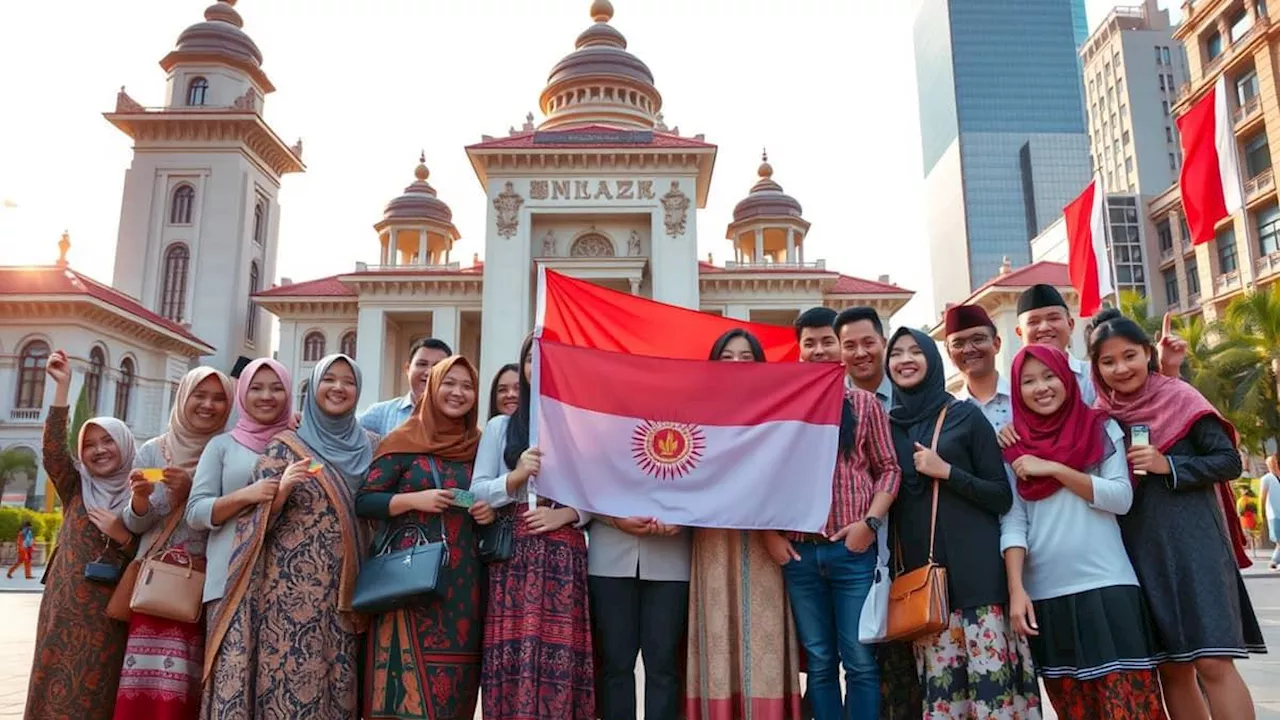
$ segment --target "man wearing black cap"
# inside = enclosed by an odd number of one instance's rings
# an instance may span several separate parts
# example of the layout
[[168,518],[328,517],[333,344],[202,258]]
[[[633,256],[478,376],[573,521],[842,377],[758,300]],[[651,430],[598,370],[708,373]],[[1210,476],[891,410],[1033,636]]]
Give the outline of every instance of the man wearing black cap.
[[1047,284],[1036,284],[1022,293],[1017,302],[1018,325],[1017,332],[1024,344],[1039,344],[1053,346],[1067,354],[1069,366],[1079,385],[1083,401],[1091,406],[1097,397],[1089,364],[1072,356],[1069,349],[1075,323],[1066,301],[1055,287]]
[[956,396],[974,403],[980,408],[988,421],[997,432],[1012,421],[1012,398],[1008,380],[1000,375],[996,367],[996,356],[1001,348],[1001,340],[991,319],[982,307],[974,305],[959,305],[948,308],[945,317],[945,342],[947,351],[954,365],[965,378],[965,386]]

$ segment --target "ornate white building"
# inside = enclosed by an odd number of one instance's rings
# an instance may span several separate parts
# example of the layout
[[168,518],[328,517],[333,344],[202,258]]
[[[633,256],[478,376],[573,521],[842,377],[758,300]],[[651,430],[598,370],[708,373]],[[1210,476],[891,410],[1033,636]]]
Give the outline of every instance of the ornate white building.
[[[485,389],[495,370],[515,357],[533,321],[536,269],[543,266],[625,292],[739,319],[788,325],[804,307],[870,305],[888,320],[913,294],[890,283],[845,276],[804,255],[809,228],[799,202],[784,192],[765,157],[755,183],[736,207],[725,234],[732,260],[721,265],[698,258],[698,211],[706,205],[717,148],[701,135],[686,136],[663,122],[662,100],[648,66],[627,51],[608,0],[591,3],[592,24],[578,36],[575,50],[554,66],[539,99],[542,122],[529,115],[521,129],[464,148],[489,202],[482,247],[464,248],[450,209],[432,186],[425,158],[420,158],[411,185],[388,203],[370,235],[370,260],[350,272],[297,283],[275,279],[281,177],[303,171],[301,142],[285,144],[263,119],[264,98],[275,89],[261,67],[262,55],[245,30],[234,0],[220,0],[205,11],[205,20],[186,29],[160,65],[167,73],[166,105],[144,108],[122,89],[107,120],[134,139],[134,158],[125,180],[112,289],[67,268],[65,250],[57,266],[0,269],[0,332],[0,450],[17,445],[38,451],[40,428],[53,389],[43,381],[44,357],[59,346],[70,353],[79,383],[94,382],[97,413],[122,413],[141,439],[157,434],[166,420],[177,379],[197,361],[229,370],[238,356],[266,356],[274,346],[268,312],[279,320],[278,358],[300,379],[324,354],[340,350],[358,358],[366,378],[361,406],[407,391],[400,368],[410,345],[420,337],[436,336],[479,363]],[[32,504],[45,485],[21,493],[6,487],[3,502]]]

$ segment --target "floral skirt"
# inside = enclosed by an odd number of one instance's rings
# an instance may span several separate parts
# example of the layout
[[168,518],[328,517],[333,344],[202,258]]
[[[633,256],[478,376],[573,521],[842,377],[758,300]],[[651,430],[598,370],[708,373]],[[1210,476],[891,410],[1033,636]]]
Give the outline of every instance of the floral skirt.
[[917,639],[914,643],[914,651],[925,702],[924,717],[930,720],[1038,720],[1042,717],[1039,688],[1027,640],[1013,632],[1004,604],[975,607],[951,611],[948,628],[940,633]]
[[1090,680],[1079,680],[1069,677],[1045,678],[1045,688],[1051,702],[1061,720],[1166,720],[1157,669],[1115,672]]
[[201,680],[204,645],[204,629],[202,623],[183,623],[134,612],[131,617],[125,657],[117,693],[114,717],[120,720],[143,718],[158,720],[194,720],[199,714],[201,695]]

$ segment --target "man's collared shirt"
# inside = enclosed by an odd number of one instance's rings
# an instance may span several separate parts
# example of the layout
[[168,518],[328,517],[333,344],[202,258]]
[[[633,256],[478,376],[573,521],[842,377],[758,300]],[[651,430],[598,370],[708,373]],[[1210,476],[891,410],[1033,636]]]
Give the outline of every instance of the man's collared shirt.
[[[874,392],[874,394],[887,414],[892,409],[892,395],[893,385],[887,373],[883,373],[881,382]],[[846,391],[857,388],[854,383],[852,377],[846,374],[844,383]]]
[[958,399],[965,400],[977,405],[994,430],[998,432],[1012,422],[1012,414],[1013,406],[1009,380],[1002,375],[997,374],[995,394],[985,402],[979,400],[972,395],[966,382],[956,395]]
[[1078,383],[1083,401],[1087,405],[1092,407],[1096,401],[1097,395],[1091,370],[1091,364],[1086,361],[1078,360],[1075,356],[1068,354],[1068,364]]
[[411,393],[407,393],[403,396],[376,403],[369,407],[358,419],[361,426],[365,429],[384,437],[409,419],[412,414],[415,405]]

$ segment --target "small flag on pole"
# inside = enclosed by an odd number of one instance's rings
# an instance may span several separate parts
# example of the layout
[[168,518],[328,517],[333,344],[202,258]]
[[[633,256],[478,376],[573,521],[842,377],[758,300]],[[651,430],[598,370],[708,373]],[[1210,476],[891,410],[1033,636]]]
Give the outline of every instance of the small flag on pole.
[[1102,299],[1115,292],[1106,239],[1106,196],[1100,175],[1095,174],[1092,181],[1079,196],[1063,209],[1067,233],[1069,278],[1080,297],[1080,315],[1088,318],[1101,308]]

